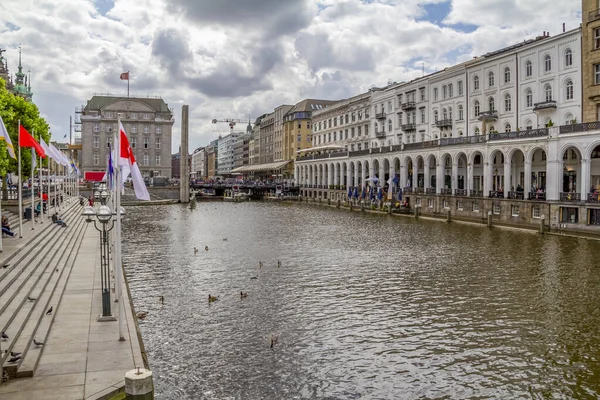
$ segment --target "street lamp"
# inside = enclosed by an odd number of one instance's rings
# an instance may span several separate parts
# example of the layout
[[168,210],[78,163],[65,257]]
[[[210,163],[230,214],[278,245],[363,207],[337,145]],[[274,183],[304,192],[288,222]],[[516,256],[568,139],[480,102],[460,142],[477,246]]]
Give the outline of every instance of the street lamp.
[[[82,212],[82,216],[86,217],[86,222],[94,222],[95,229],[100,232],[101,270],[102,313],[97,321],[114,321],[116,320],[111,311],[110,288],[109,246],[108,233],[113,229],[114,225],[113,215],[117,215],[107,206],[103,204],[96,209],[90,206],[86,206]],[[101,228],[99,228],[93,216],[101,223]],[[124,210],[121,210],[121,215],[124,215]],[[100,198],[102,202],[102,192]],[[110,221],[110,227],[107,226]],[[104,202],[107,201],[105,197]]]

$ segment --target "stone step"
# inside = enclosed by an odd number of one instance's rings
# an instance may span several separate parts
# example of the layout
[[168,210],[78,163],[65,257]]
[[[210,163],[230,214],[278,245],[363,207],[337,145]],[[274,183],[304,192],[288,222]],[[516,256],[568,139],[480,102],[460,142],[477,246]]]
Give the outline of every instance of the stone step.
[[[9,268],[0,269],[0,282],[2,282],[9,273],[14,270],[19,259],[30,250],[29,247],[44,239],[42,233],[45,229],[50,227],[51,224],[38,225],[38,229],[32,235],[28,235],[26,238],[17,239],[24,241],[19,249],[3,260],[1,264],[10,264]],[[73,207],[75,207],[78,202],[68,201],[63,208],[64,212],[60,215],[67,215]],[[18,226],[16,230],[11,226],[15,231],[18,230]]]
[[[62,267],[59,274],[55,274],[56,282],[51,283],[52,291],[46,290],[44,295],[48,294],[48,301],[34,313],[34,317],[29,319],[23,330],[25,334],[21,333],[15,347],[19,349],[23,348],[23,355],[21,361],[18,365],[16,374],[16,378],[31,377],[38,365],[43,351],[43,347],[37,347],[33,342],[34,337],[37,341],[45,343],[47,341],[48,335],[61,301],[66,285],[86,228],[86,223],[83,219],[75,229],[73,238],[70,243],[61,260]],[[52,315],[46,316],[46,311],[50,306],[54,307]]]
[[[34,240],[26,246],[19,250],[27,249],[27,251],[21,251],[21,258],[13,258],[9,267],[0,272],[0,315],[8,303],[7,292],[9,288],[15,288],[15,282],[25,273],[25,277],[30,276],[34,270],[36,265],[30,263],[43,253],[45,246],[49,243],[56,237],[62,233],[64,229],[50,222],[41,226],[40,231]],[[74,206],[69,212],[65,220],[68,226],[72,218],[82,218],[75,214],[80,214],[81,206]],[[46,231],[51,228],[50,232]]]
[[[4,330],[11,336],[6,342],[5,349],[21,352],[25,355],[36,329],[48,308],[54,289],[64,270],[66,259],[80,239],[81,231],[85,222],[82,218],[76,216],[72,218],[78,218],[71,222],[73,226],[69,231],[69,235],[62,235],[53,243],[48,243],[49,253],[45,255],[46,267],[37,279],[29,278],[36,283],[30,290],[26,290],[27,285],[22,289],[12,307],[19,306],[11,313],[7,310],[0,317],[3,323],[9,314],[10,324]],[[16,370],[19,363],[9,364],[6,356],[4,362],[7,368],[7,372],[11,378],[16,377]],[[36,294],[37,301],[33,302],[27,301],[26,296]],[[57,226],[56,229],[64,229]]]

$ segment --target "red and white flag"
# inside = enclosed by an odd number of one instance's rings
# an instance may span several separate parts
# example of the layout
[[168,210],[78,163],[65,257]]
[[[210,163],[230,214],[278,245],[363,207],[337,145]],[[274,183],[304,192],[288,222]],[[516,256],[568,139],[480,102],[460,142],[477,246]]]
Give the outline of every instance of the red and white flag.
[[129,71],[123,73],[121,73],[120,76],[120,80],[129,80]]
[[132,178],[136,197],[141,200],[150,200],[150,196],[136,160],[124,129],[121,122],[119,126],[120,132],[120,151],[119,164],[122,168],[122,182],[124,183],[130,174]]

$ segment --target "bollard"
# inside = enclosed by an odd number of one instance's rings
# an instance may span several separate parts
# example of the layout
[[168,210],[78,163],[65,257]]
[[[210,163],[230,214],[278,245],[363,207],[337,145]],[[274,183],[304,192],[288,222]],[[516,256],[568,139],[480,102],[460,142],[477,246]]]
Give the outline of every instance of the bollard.
[[341,205],[341,202],[339,198],[337,201],[337,209],[339,209]]
[[137,367],[137,369],[128,371],[125,376],[125,386],[126,400],[150,400],[154,399],[154,393],[152,371]]
[[493,228],[492,215],[492,211],[488,211],[487,222],[487,226],[491,228],[492,226]]
[[447,210],[447,217],[446,222],[451,222],[451,210]]
[[545,216],[542,215],[540,218],[540,228],[539,233],[544,234],[546,230],[545,221]]
[[349,202],[349,205],[350,211],[353,211],[353,203],[351,202]]
[[330,198],[326,199],[328,200],[327,203],[328,206],[332,205],[331,204],[331,199]]
[[361,201],[360,206],[360,210],[363,211],[364,211],[364,202]]
[[416,205],[414,211],[414,218],[417,219],[419,218],[419,209]]
[[392,213],[392,207],[391,202],[388,207],[388,214],[391,215]]

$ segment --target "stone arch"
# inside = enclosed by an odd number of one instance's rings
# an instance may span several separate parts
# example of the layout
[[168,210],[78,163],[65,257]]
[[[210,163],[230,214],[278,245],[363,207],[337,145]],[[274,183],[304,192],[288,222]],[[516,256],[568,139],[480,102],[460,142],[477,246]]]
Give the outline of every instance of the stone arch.
[[437,185],[437,158],[435,154],[431,153],[425,156],[425,164],[428,168],[429,172],[426,176],[425,183],[426,188],[431,188],[435,189]]
[[456,166],[456,175],[453,179],[453,188],[460,190],[468,190],[468,164],[469,157],[464,151],[460,151],[455,154],[454,159]]
[[381,178],[379,178],[384,180],[384,183],[382,183],[382,185],[389,180],[391,176],[390,166],[390,162],[388,158],[383,158],[382,162],[383,166],[384,176]]
[[379,178],[380,170],[380,163],[378,159],[376,157],[372,162],[372,170],[369,176],[367,177],[378,177],[380,180],[381,178],[380,176]]
[[413,172],[413,176],[415,177],[414,182],[414,187],[421,188],[425,188],[425,162],[424,158],[420,153],[414,157]]
[[504,189],[504,167],[506,156],[502,150],[498,148],[491,150],[489,156],[488,162],[489,166],[489,173],[492,179],[492,184],[490,189],[493,191],[497,191],[500,189]]
[[579,192],[583,194],[587,194],[587,188],[584,187],[588,177],[581,176],[582,170],[582,158],[588,154],[582,150],[579,145],[572,143],[563,145],[558,154],[561,165],[560,169],[562,172],[562,186],[559,180],[559,191],[564,194],[570,194]]
[[479,150],[473,150],[468,156],[469,171],[468,189],[480,192],[482,192],[484,187],[484,167],[486,160],[485,153]]

